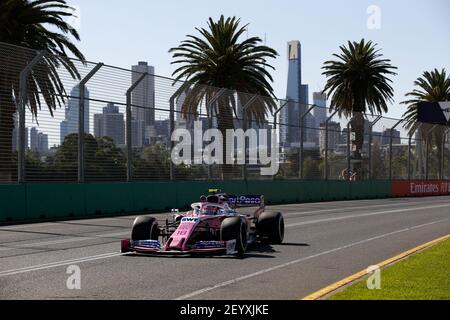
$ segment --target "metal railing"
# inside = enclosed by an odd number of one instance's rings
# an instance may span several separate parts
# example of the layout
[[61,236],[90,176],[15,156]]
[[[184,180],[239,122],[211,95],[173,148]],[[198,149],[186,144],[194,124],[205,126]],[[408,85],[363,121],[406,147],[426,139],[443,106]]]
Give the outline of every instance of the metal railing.
[[[69,73],[62,63],[54,64],[63,91],[48,90],[49,82],[39,81],[48,77],[47,65],[57,58],[46,53],[0,43],[0,183],[132,181],[173,180],[268,179],[303,179],[307,180],[350,179],[350,172],[356,173],[355,179],[450,179],[450,147],[447,127],[426,125],[419,126],[414,132],[406,130],[401,120],[375,115],[365,115],[364,140],[359,155],[355,156],[354,134],[351,130],[350,118],[341,117],[335,112],[313,104],[306,105],[293,101],[279,100],[237,92],[222,88],[186,86],[183,82],[152,74],[152,69],[142,63],[130,70],[99,63],[71,60],[80,76]],[[234,102],[232,121],[227,126],[237,128],[270,129],[277,133],[280,144],[279,172],[273,176],[260,176],[261,165],[250,164],[250,145],[245,145],[243,152],[247,163],[223,166],[198,163],[175,165],[171,159],[171,152],[175,143],[171,138],[172,132],[179,127],[193,132],[195,119],[202,125],[202,133],[211,128],[217,128],[223,120],[216,111],[224,97]],[[271,106],[264,119],[256,120],[252,115],[255,109]],[[193,89],[203,94],[202,99],[186,99],[193,96]],[[196,147],[203,148],[207,142],[201,141]]]

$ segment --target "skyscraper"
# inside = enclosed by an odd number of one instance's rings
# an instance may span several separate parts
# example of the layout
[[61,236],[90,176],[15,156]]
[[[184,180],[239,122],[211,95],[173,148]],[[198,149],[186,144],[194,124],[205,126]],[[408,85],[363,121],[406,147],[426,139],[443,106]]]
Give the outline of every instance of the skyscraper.
[[326,95],[321,93],[322,92],[314,92],[313,95],[313,103],[316,107],[313,109],[314,123],[314,128],[316,128],[314,136],[315,142],[318,143],[320,134],[319,133],[319,129],[321,125],[322,124],[326,122],[327,118],[327,114],[326,103],[327,97]]
[[313,95],[313,104],[317,106],[313,109],[313,113],[315,120],[316,127],[318,127],[327,120],[327,113],[326,104],[327,98],[326,94],[322,94],[321,92],[314,92]]
[[132,133],[138,134],[141,137],[133,137],[132,139],[134,147],[141,147],[146,144],[145,133],[151,131],[155,124],[155,76],[154,78],[155,69],[153,66],[149,66],[147,62],[140,61],[137,65],[132,66],[132,71],[134,71],[132,75],[132,83],[134,83],[138,80],[142,73],[146,73],[150,74],[134,89],[132,96],[132,102],[133,106],[132,111],[132,115],[134,123],[137,128],[132,128]]
[[[79,87],[77,84],[72,90],[66,106],[65,113],[65,119],[60,124],[60,141],[62,145],[66,136],[73,133],[78,133],[79,107],[79,102],[80,92]],[[84,109],[84,129],[85,133],[89,133],[89,91],[86,86],[84,94],[85,96]]]
[[30,131],[30,150],[34,152],[36,152],[38,149],[38,131],[34,126]]
[[48,144],[48,135],[41,132],[39,132],[37,138],[38,145],[37,146],[37,151],[40,153],[44,153],[48,152],[49,149]]
[[[19,116],[17,111],[14,116],[14,128],[12,134],[12,148],[13,152],[14,152],[18,151],[19,141],[19,125],[18,120]],[[26,126],[25,131],[25,142],[24,140],[25,149],[28,148],[29,134],[29,130]]]
[[48,152],[48,135],[38,131],[34,126],[30,131],[30,149],[32,152],[43,153],[44,153]]
[[[293,101],[283,108],[280,115],[281,119],[280,133],[282,141],[287,145],[299,144],[300,140],[300,130],[299,126],[300,122],[300,118],[308,108],[308,86],[303,84],[302,85],[301,52],[301,44],[298,40],[288,42],[288,64],[289,62],[288,75],[287,92],[286,99]],[[312,120],[312,116],[310,115],[305,118],[305,126],[309,127],[309,125]],[[304,139],[307,140],[308,134],[308,130],[305,130],[305,134]]]
[[117,146],[125,145],[125,126],[124,117],[123,113],[119,113],[119,107],[114,105],[114,103],[108,103],[106,107],[103,108],[103,114],[94,114],[94,137],[102,137],[106,136],[112,138],[114,142]]

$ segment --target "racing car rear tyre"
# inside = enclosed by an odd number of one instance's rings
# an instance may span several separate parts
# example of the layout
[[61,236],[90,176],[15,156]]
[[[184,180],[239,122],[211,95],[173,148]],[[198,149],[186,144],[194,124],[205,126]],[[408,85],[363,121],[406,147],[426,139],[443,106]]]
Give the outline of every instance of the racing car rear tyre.
[[134,221],[131,234],[131,238],[133,241],[142,240],[158,240],[159,236],[159,227],[157,222],[155,218],[146,216],[141,217],[137,217]]
[[281,213],[277,212],[265,212],[260,215],[258,220],[257,227],[257,231],[259,235],[267,239],[269,243],[274,244],[282,244],[284,237],[284,230],[285,226],[284,223],[284,219]]
[[242,221],[241,217],[234,217],[230,218],[226,218],[222,223],[220,231],[220,237],[221,241],[225,241],[236,240],[236,245],[235,249],[238,255],[243,255],[246,250],[247,246],[248,237],[247,236],[247,227],[246,223]]

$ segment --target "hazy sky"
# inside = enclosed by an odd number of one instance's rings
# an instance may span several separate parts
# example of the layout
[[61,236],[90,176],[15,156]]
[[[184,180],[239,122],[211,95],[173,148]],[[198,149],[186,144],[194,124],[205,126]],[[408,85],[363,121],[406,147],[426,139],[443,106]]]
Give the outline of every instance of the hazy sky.
[[[349,40],[369,39],[379,44],[383,54],[398,68],[398,76],[394,77],[395,102],[388,115],[399,117],[403,114],[405,107],[399,105],[407,91],[411,90],[413,81],[426,70],[445,67],[450,73],[450,0],[341,0],[337,1],[313,0],[308,1],[298,0],[230,0],[224,1],[202,0],[181,1],[169,0],[162,1],[146,0],[71,0],[67,2],[80,8],[80,30],[82,39],[80,47],[88,59],[128,68],[140,60],[145,60],[156,67],[156,74],[170,77],[174,69],[168,49],[179,44],[186,34],[196,34],[195,27],[205,26],[208,17],[218,18],[221,14],[239,16],[243,23],[249,23],[249,36],[267,37],[267,44],[277,50],[280,56],[271,63],[277,68],[273,73],[275,93],[280,99],[286,96],[287,66],[287,56],[286,42],[290,40],[300,40],[303,48],[303,82],[310,85],[310,94],[322,88],[325,82],[321,69],[323,62],[331,58],[333,53],[338,52],[338,46]],[[366,24],[370,16],[366,11],[370,5],[377,5],[381,11],[381,29],[369,29]]]

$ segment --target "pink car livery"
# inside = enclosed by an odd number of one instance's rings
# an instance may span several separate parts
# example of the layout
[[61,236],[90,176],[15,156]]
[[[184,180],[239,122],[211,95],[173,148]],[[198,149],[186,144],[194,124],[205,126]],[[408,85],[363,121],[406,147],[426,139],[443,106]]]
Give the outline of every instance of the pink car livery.
[[[183,255],[190,254],[210,254],[215,255],[222,254],[242,256],[245,252],[249,244],[256,242],[267,242],[273,244],[281,244],[284,238],[284,219],[282,214],[278,212],[265,212],[264,196],[247,195],[235,196],[226,194],[216,189],[210,189],[211,195],[201,197],[199,202],[191,204],[191,210],[182,215],[178,214],[178,210],[172,210],[174,214],[171,223],[167,219],[164,225],[160,225],[155,217],[141,216],[136,218],[132,226],[131,239],[121,240],[121,252],[126,253]],[[253,208],[247,213],[238,213],[238,208]]]

